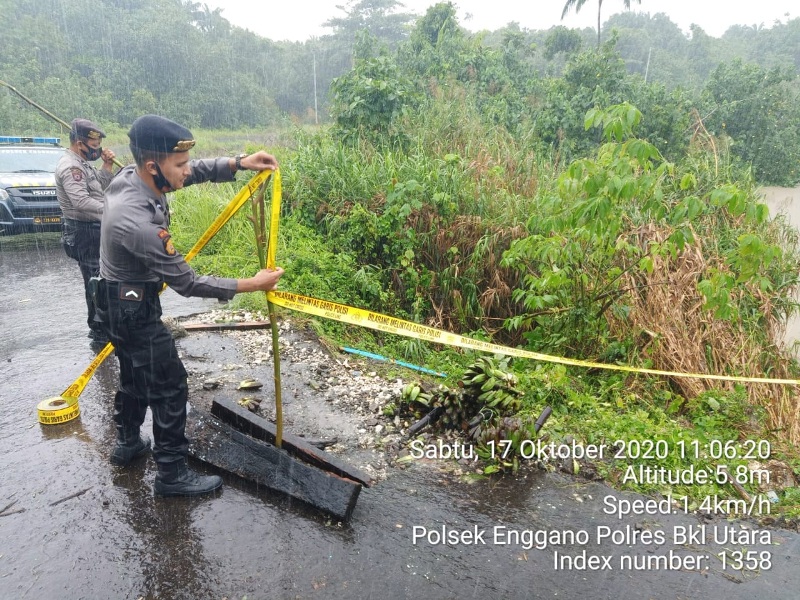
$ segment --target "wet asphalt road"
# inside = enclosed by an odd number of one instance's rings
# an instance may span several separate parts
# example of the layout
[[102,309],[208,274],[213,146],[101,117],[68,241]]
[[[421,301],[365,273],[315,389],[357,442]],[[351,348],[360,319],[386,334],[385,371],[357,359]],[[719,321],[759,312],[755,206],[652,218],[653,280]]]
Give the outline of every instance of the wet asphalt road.
[[[219,496],[194,499],[162,499],[152,496],[153,460],[125,470],[107,462],[114,436],[110,412],[117,370],[112,356],[99,370],[80,398],[81,416],[67,425],[43,426],[37,422],[36,403],[62,392],[94,357],[85,334],[85,312],[78,268],[50,238],[22,251],[10,249],[0,241],[0,527],[0,598],[73,599],[118,599],[426,598],[746,599],[794,599],[800,597],[800,535],[772,530],[769,542],[713,541],[728,529],[725,521],[702,521],[690,514],[643,515],[618,519],[603,513],[603,498],[612,493],[604,486],[536,472],[524,477],[466,484],[440,472],[435,461],[396,471],[376,486],[362,491],[351,522],[341,525],[310,509],[228,478]],[[562,544],[536,550],[492,535],[504,531],[589,536],[586,545]],[[641,558],[694,556],[703,570],[621,567],[622,555]],[[182,299],[168,291],[163,298],[166,315],[188,314],[216,306],[216,301]],[[724,549],[755,551],[756,569],[724,568],[716,554]],[[554,552],[572,557],[597,556],[597,569],[555,569]],[[649,545],[628,538],[640,529],[663,532],[666,541]],[[705,535],[685,544],[674,535],[691,525],[696,533],[706,524]],[[442,527],[461,535],[458,543],[432,544]],[[621,538],[597,544],[598,527],[605,526]],[[428,534],[414,543],[413,532]],[[606,556],[611,569],[599,569]]]

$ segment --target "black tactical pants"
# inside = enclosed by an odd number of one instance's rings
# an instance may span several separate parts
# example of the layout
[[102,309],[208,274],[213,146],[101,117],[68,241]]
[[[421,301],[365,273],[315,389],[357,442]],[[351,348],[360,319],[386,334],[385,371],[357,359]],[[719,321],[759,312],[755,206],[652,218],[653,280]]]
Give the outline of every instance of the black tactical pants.
[[89,291],[89,281],[91,277],[96,277],[99,273],[100,222],[83,222],[70,219],[64,219],[64,232],[62,238],[62,245],[67,255],[77,261],[83,278],[87,311],[87,323],[91,331],[101,333],[101,328],[95,320],[95,309]]
[[160,321],[162,312],[158,295],[161,285],[154,283],[122,283],[100,282],[96,300],[98,318],[105,332],[115,347],[120,369],[119,388],[115,396],[114,419],[121,440],[137,439],[149,405],[153,418],[153,456],[160,469],[167,468],[169,464],[184,460],[188,453],[188,442],[185,435],[188,393],[187,374],[178,354],[172,335]]

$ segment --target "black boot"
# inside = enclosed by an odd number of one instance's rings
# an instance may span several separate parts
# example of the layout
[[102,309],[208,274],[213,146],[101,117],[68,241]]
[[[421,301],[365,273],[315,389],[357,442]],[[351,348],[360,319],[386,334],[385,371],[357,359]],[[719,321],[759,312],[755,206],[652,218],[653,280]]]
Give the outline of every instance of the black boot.
[[142,438],[138,431],[132,432],[118,433],[118,439],[117,444],[110,456],[110,462],[115,465],[120,466],[126,466],[136,459],[145,455],[151,449],[151,443],[149,439]]
[[206,476],[200,475],[188,468],[184,459],[173,463],[159,464],[159,470],[155,478],[154,491],[158,496],[193,496],[208,493],[218,489],[222,486],[222,478],[216,475]]

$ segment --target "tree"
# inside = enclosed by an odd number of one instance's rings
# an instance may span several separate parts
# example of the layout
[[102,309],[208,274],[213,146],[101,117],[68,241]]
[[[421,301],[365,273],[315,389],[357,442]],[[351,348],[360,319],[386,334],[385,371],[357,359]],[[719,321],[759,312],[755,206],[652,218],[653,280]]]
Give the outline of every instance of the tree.
[[402,3],[396,0],[350,0],[345,7],[337,4],[337,8],[344,12],[346,16],[342,17],[334,17],[325,22],[323,26],[330,28],[334,31],[334,35],[344,38],[350,46],[355,42],[356,34],[365,30],[389,47],[394,48],[406,37],[408,28],[413,21],[414,15],[404,12],[394,12],[399,8],[405,7]]
[[407,42],[398,49],[398,62],[404,69],[413,74],[420,80],[431,78],[444,79],[457,73],[465,67],[464,55],[469,54],[469,41],[463,29],[459,26],[456,14],[456,8],[452,2],[442,2],[428,7],[425,15],[417,20]]
[[543,141],[557,148],[561,156],[567,160],[593,152],[600,140],[595,130],[586,130],[583,119],[588,110],[624,102],[627,90],[624,85],[626,78],[624,62],[614,48],[616,39],[612,37],[597,51],[590,49],[571,54],[569,58],[562,77],[551,78],[545,83],[539,103],[536,118],[536,130]]
[[544,49],[544,57],[548,60],[550,60],[560,53],[570,55],[580,50],[583,42],[579,32],[573,29],[569,29],[563,26],[557,26],[550,30],[545,40]]
[[378,56],[358,59],[353,70],[346,74],[333,80],[331,87],[333,102],[331,109],[337,127],[344,140],[357,140],[359,135],[369,138],[375,143],[403,141],[403,135],[396,125],[398,119],[414,102],[413,83],[402,74],[392,57],[384,52]]
[[[574,7],[577,14],[586,2],[586,0],[567,0],[563,10],[561,19],[563,20],[569,11]],[[600,47],[601,21],[601,12],[603,0],[598,0],[597,27],[597,43],[599,49]],[[623,0],[623,4],[626,10],[630,9],[632,0]],[[641,0],[634,0],[639,4],[641,4]]]
[[713,133],[719,136],[728,136],[734,141],[730,152],[746,164],[752,165],[756,180],[760,183],[771,185],[795,186],[800,178],[798,167],[800,160],[800,134],[796,125],[800,115],[793,86],[797,78],[793,68],[780,68],[766,69],[737,59],[729,63],[722,63],[712,72],[704,91],[704,125]]

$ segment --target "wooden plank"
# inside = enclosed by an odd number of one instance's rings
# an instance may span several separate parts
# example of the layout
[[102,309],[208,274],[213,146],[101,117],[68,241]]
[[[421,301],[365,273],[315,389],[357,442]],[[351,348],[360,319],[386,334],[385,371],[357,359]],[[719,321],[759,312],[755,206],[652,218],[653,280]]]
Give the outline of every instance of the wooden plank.
[[[350,479],[368,487],[374,483],[371,476],[347,464],[336,457],[310,444],[305,440],[297,436],[284,432],[282,439],[282,449],[302,460],[319,468],[342,477]],[[223,421],[254,438],[271,444],[275,444],[276,429],[275,425],[227,398],[213,399],[211,413]]]
[[186,435],[190,440],[189,454],[195,459],[236,475],[244,479],[299,500],[343,521],[349,520],[355,507],[362,486],[358,483],[314,467],[267,443],[253,439],[203,411],[193,407],[187,417]]
[[245,322],[233,322],[211,323],[187,323],[181,324],[181,327],[188,332],[203,331],[245,330],[265,329],[270,327],[270,321],[249,321]]

